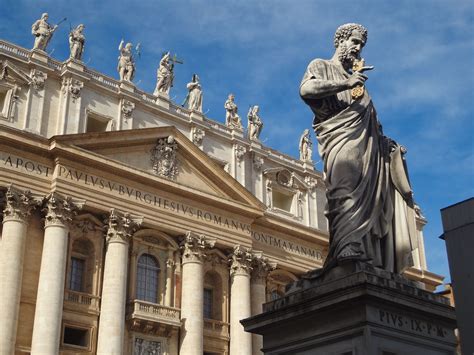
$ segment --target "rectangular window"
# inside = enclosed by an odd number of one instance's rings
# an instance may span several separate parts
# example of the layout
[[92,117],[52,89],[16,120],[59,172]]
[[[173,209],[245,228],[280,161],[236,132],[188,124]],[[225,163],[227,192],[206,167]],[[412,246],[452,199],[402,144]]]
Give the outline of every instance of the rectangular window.
[[291,212],[292,212],[292,209],[293,195],[289,195],[274,189],[272,192],[273,202],[272,200],[273,204],[274,207],[284,211]]
[[83,292],[84,279],[85,261],[85,260],[73,257],[71,259],[70,275],[69,280],[69,289],[73,291]]
[[66,326],[64,327],[63,340],[63,344],[77,346],[87,348],[89,347],[89,330],[87,329],[83,329]]
[[204,318],[209,319],[213,319],[213,290],[208,288],[204,288],[204,303],[203,308],[204,314]]

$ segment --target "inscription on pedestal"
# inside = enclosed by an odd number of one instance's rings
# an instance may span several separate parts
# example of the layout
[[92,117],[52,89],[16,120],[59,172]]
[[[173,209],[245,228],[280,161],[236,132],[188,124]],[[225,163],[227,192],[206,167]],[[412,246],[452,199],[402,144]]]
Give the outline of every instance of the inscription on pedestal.
[[376,319],[378,323],[389,326],[395,328],[422,335],[433,337],[441,338],[445,338],[449,334],[447,329],[437,324],[419,319],[414,318],[394,312],[378,309]]

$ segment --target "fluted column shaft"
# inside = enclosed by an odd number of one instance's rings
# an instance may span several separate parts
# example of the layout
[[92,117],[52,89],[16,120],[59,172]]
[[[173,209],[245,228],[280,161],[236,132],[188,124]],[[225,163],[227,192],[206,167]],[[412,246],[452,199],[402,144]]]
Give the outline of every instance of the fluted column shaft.
[[182,261],[182,286],[181,317],[183,324],[181,329],[180,350],[180,354],[193,355],[203,355],[203,288],[204,284],[203,265],[203,261],[205,257],[205,250],[212,247],[215,241],[206,240],[205,237],[188,233],[182,245],[183,252]]
[[5,195],[6,205],[5,203],[2,234],[2,241],[0,245],[0,350],[0,354],[14,354],[15,350],[16,335],[21,294],[21,290],[26,239],[27,223],[30,214],[37,202],[31,195],[29,191],[21,192],[10,186]]
[[231,257],[231,288],[230,311],[230,355],[248,354],[252,354],[252,338],[250,333],[245,332],[243,327],[240,323],[240,320],[250,317],[251,313],[250,286],[250,273],[252,269],[253,256],[250,251],[239,246],[236,246]]
[[63,304],[68,242],[69,225],[78,208],[82,207],[82,203],[73,202],[70,198],[62,198],[59,194],[53,193],[47,198],[44,210],[46,214],[44,238],[36,305],[31,352],[32,355],[55,354],[59,352]]
[[98,338],[97,354],[118,355],[123,354],[126,295],[129,241],[133,233],[141,223],[141,219],[132,219],[129,214],[122,214],[116,210],[112,210],[108,221],[108,227],[106,237],[107,250],[105,258],[103,286],[102,291]]

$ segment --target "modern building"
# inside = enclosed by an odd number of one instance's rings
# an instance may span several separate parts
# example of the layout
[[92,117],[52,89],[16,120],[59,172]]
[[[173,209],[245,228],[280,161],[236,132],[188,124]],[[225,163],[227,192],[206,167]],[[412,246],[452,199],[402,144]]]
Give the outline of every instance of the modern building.
[[[246,138],[242,130],[228,127],[196,111],[190,111],[172,102],[167,95],[154,96],[125,81],[118,81],[93,70],[74,60],[59,62],[42,51],[26,49],[0,40],[0,188],[3,193],[3,223],[0,246],[0,354],[7,354],[219,354],[260,354],[261,338],[244,332],[239,320],[260,312],[262,303],[280,296],[287,284],[309,270],[322,266],[328,247],[327,223],[324,215],[325,191],[322,175],[310,161],[301,161]],[[406,271],[407,276],[433,291],[443,278],[427,271],[422,232],[426,220],[417,215],[418,247],[414,256],[416,266]]]

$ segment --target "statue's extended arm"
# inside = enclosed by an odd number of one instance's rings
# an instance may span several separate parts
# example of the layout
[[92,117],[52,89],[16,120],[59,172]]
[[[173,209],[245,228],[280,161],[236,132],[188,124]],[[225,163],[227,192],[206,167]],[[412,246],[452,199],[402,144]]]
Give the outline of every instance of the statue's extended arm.
[[302,98],[309,99],[318,99],[333,95],[339,92],[347,90],[363,84],[367,80],[367,76],[359,72],[354,72],[349,78],[342,80],[338,81],[332,80],[323,80],[314,78],[310,79],[303,83],[300,89],[300,94]]

